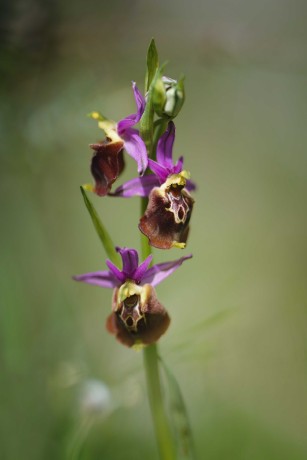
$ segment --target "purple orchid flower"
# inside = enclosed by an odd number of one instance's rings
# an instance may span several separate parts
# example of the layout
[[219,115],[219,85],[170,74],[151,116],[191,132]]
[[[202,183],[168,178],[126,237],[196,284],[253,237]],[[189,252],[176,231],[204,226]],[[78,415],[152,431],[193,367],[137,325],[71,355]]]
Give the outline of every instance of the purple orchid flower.
[[112,185],[122,171],[124,166],[123,159],[123,148],[137,163],[139,174],[143,174],[147,168],[148,164],[147,150],[144,142],[140,136],[138,130],[132,127],[140,121],[145,109],[145,100],[137,87],[135,82],[132,82],[132,88],[137,108],[137,112],[128,116],[116,123],[106,119],[96,112],[90,114],[93,118],[98,120],[99,127],[105,131],[107,139],[101,143],[91,144],[90,146],[94,151],[91,166],[91,171],[95,181],[95,187],[87,187],[96,193],[100,196],[105,196],[110,192]]
[[158,187],[165,183],[170,176],[177,175],[183,175],[182,180],[185,180],[185,187],[188,191],[192,191],[196,189],[195,183],[187,179],[188,173],[183,170],[183,165],[184,159],[182,155],[175,165],[173,161],[173,148],[175,137],[175,127],[174,122],[170,121],[167,129],[158,142],[156,155],[157,161],[148,158],[148,165],[154,174],[150,174],[130,180],[120,186],[112,193],[109,195],[128,198],[135,196],[148,197],[151,191],[154,187]]
[[194,201],[188,191],[195,190],[195,184],[189,180],[189,173],[183,169],[183,157],[180,157],[176,164],[173,162],[172,153],[175,136],[175,125],[171,120],[168,125],[168,128],[158,141],[156,157],[157,161],[149,159],[148,164],[154,174],[152,174],[130,180],[118,188],[113,195],[118,196],[128,197],[137,195],[149,198],[148,205],[144,215],[141,219],[139,225],[139,229],[148,237],[150,245],[162,249],[169,249],[173,247],[177,247],[181,248],[185,247],[189,231],[189,223],[193,207]]
[[121,255],[123,265],[121,270],[109,260],[105,261],[110,270],[87,273],[73,277],[77,281],[81,281],[102,287],[114,289],[112,311],[111,315],[107,319],[106,327],[109,332],[115,335],[120,342],[130,347],[139,344],[147,345],[157,341],[168,328],[170,321],[169,315],[165,309],[159,302],[153,287],[160,283],[174,272],[185,260],[190,259],[192,255],[185,256],[175,261],[156,264],[149,268],[153,256],[149,256],[140,264],[137,250],[127,248],[115,248]]

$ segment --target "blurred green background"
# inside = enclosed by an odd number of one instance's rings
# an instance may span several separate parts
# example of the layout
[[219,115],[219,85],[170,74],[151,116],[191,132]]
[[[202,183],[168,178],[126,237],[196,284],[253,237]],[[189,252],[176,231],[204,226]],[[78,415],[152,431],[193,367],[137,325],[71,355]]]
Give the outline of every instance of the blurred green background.
[[[1,101],[1,167],[0,350],[0,458],[4,460],[105,459],[125,460],[158,459],[146,393],[141,354],[122,347],[105,331],[104,323],[111,307],[111,291],[71,282],[71,275],[105,268],[105,256],[82,201],[78,185],[90,181],[89,165],[91,154],[88,144],[103,138],[95,123],[84,115],[95,109],[116,120],[134,111],[130,82],[134,79],[143,90],[146,49],[154,35],[162,61],[169,60],[166,74],[174,78],[186,74],[186,103],[176,122],[175,158],[183,154],[198,188],[188,249],[195,257],[156,290],[173,319],[170,330],[160,342],[160,351],[181,385],[188,409],[199,460],[302,460],[307,458],[306,300],[307,84],[307,3],[302,0],[224,0],[102,1],[2,0],[0,43]],[[117,244],[138,247],[139,200],[92,199]],[[182,256],[182,251],[154,252],[157,262]],[[123,181],[135,174],[135,164],[128,156]]]

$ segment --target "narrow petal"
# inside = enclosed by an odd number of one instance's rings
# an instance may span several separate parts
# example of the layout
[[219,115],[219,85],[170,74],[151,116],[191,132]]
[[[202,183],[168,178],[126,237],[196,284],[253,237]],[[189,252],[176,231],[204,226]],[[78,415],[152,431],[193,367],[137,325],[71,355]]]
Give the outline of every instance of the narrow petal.
[[173,163],[172,158],[172,154],[173,146],[175,138],[175,127],[174,122],[170,121],[167,129],[161,137],[158,142],[157,147],[157,161],[162,165],[168,167],[172,167]]
[[127,276],[124,277],[129,278],[133,278],[133,276],[138,267],[138,262],[139,260],[138,253],[135,249],[125,248],[121,248],[117,247],[116,249],[120,254],[122,258],[123,266],[122,272]]
[[186,185],[185,187],[189,192],[192,191],[196,190],[197,186],[196,185],[193,181],[189,180],[186,181]]
[[166,278],[171,275],[174,271],[178,269],[181,264],[186,260],[192,258],[192,254],[171,262],[168,262],[154,265],[153,267],[149,268],[143,277],[142,284],[148,283],[155,286],[161,282]]
[[132,128],[128,128],[125,132],[123,136],[124,142],[124,147],[127,153],[137,162],[138,168],[138,173],[143,175],[148,165],[148,158],[146,146],[144,142],[140,136],[138,131]]
[[138,177],[126,182],[117,188],[114,193],[110,193],[111,196],[115,196],[126,197],[126,198],[136,196],[147,197],[150,193],[153,188],[157,186],[159,187],[160,183],[156,175],[152,174],[148,175],[145,175],[141,177]]
[[111,273],[108,271],[99,271],[95,272],[87,273],[86,274],[74,276],[73,279],[77,281],[81,281],[90,284],[95,285],[106,288],[114,288],[120,285],[120,283],[116,277]]
[[133,114],[130,115],[119,121],[117,125],[117,131],[120,136],[124,134],[125,131],[133,126],[137,123],[138,123],[142,116],[145,108],[145,100],[144,98],[138,89],[135,82],[132,82],[132,87],[136,104],[137,108],[137,113]]
[[122,283],[125,281],[125,277],[124,273],[115,266],[110,260],[106,260],[106,264],[114,277],[121,283]]
[[182,171],[183,167],[183,165],[184,159],[182,155],[178,160],[177,164],[173,167],[172,172],[174,174],[178,174]]
[[163,166],[159,164],[155,161],[150,159],[148,159],[148,165],[151,170],[159,177],[161,183],[165,182],[169,174],[169,171]]
[[153,258],[152,254],[151,256],[150,254],[138,267],[134,274],[134,275],[133,279],[138,283],[140,283],[142,281],[143,277],[147,270]]

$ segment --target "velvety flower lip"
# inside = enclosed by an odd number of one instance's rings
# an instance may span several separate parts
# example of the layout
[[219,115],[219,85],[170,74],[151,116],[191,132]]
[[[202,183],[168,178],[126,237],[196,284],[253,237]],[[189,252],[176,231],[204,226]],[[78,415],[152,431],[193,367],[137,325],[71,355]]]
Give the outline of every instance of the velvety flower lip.
[[141,286],[148,284],[155,286],[162,282],[166,278],[172,274],[186,260],[191,258],[193,254],[190,254],[174,261],[156,264],[149,268],[149,266],[152,260],[152,255],[148,256],[140,265],[139,262],[138,252],[134,249],[130,248],[118,248],[117,249],[121,256],[123,265],[122,270],[117,267],[109,260],[105,261],[109,269],[108,271],[102,271],[92,272],[81,275],[73,276],[74,280],[79,281],[98,286],[108,288],[115,288],[120,286],[128,280],[133,282]]
[[110,142],[106,141],[99,144],[91,144],[90,146],[94,151],[91,163],[91,172],[95,180],[95,186],[89,188],[99,196],[106,196],[111,189],[112,185],[120,174],[124,168],[123,149],[124,141]]
[[131,179],[120,186],[112,193],[109,194],[113,196],[127,197],[137,196],[148,197],[154,187],[158,187],[165,183],[170,176],[177,175],[182,175],[185,182],[185,188],[189,191],[193,191],[196,187],[194,183],[188,179],[186,171],[183,171],[183,158],[181,155],[176,164],[173,163],[172,154],[175,137],[175,127],[174,122],[170,121],[167,129],[158,141],[157,148],[157,161],[148,158],[148,165],[154,174],[150,174],[140,177]]

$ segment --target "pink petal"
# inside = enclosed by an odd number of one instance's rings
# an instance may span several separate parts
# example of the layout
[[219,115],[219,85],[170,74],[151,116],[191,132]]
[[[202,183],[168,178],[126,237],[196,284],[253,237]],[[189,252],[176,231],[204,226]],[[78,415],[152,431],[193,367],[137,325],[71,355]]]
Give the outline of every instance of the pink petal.
[[113,274],[108,271],[96,271],[98,272],[93,272],[75,276],[73,278],[74,280],[79,281],[86,282],[84,283],[95,285],[106,288],[114,288],[120,285],[119,281],[113,275]]
[[181,264],[186,260],[192,258],[192,254],[191,254],[174,261],[158,264],[155,265],[147,270],[146,274],[143,277],[141,284],[151,284],[153,287],[160,283],[178,269]]

